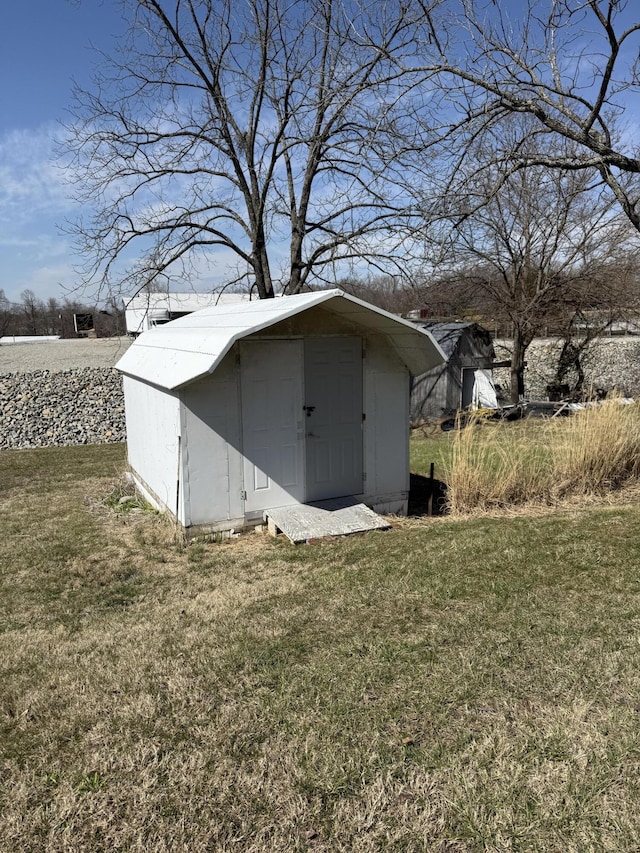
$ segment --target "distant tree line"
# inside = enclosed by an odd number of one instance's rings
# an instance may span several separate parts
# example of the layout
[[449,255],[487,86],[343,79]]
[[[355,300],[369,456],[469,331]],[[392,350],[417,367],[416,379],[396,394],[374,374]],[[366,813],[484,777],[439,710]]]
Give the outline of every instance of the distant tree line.
[[37,297],[31,289],[22,290],[20,303],[7,300],[4,290],[0,288],[0,336],[35,336],[56,335],[62,338],[74,338],[79,336],[74,319],[74,315],[82,315],[86,318],[90,318],[88,323],[97,337],[109,337],[126,333],[124,310],[115,300],[109,300],[104,307],[89,306],[79,301],[65,299],[61,302],[52,297],[45,300]]

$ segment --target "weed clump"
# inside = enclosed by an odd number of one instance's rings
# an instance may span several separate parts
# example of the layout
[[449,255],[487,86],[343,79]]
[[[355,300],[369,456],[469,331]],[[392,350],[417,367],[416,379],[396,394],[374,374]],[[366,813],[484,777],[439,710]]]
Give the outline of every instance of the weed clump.
[[142,511],[156,513],[157,512],[140,494],[136,489],[134,483],[126,477],[120,477],[102,501],[107,508],[119,514],[125,514],[133,511],[138,512]]

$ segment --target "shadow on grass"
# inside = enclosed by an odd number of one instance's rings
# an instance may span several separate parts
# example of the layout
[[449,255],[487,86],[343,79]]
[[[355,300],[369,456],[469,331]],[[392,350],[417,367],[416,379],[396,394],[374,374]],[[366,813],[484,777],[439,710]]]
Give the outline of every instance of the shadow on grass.
[[447,485],[442,481],[417,474],[410,474],[410,488],[408,508],[408,515],[421,517],[429,515],[440,516],[447,514],[448,510],[447,501]]

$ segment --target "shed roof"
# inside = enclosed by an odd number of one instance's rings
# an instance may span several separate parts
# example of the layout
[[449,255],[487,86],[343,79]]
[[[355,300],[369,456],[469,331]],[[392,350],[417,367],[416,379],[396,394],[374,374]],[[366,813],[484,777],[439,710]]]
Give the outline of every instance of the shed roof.
[[281,321],[318,306],[356,324],[385,335],[411,373],[416,376],[446,360],[444,354],[429,332],[411,323],[336,289],[238,304],[226,304],[203,309],[160,327],[144,332],[131,346],[116,365],[121,372],[170,390],[182,387],[215,370],[235,342],[266,329]]
[[488,346],[492,347],[492,341],[490,333],[480,325],[476,323],[468,321],[450,322],[430,321],[419,321],[420,327],[429,331],[443,352],[447,360],[451,358],[457,347],[463,334],[471,332],[485,341]]

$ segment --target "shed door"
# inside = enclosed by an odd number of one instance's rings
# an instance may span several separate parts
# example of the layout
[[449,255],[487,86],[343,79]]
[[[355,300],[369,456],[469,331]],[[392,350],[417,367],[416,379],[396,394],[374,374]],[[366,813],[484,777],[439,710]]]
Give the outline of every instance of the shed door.
[[304,501],[303,455],[304,437],[302,386],[302,341],[266,341],[244,342],[240,345],[241,360],[241,398],[242,402],[245,512],[250,513],[273,507]]
[[363,454],[362,431],[363,409],[362,376],[362,339],[357,337],[329,337],[325,338],[308,338],[305,343],[306,501],[312,501],[363,493]]
[[473,406],[474,398],[475,376],[475,368],[462,368],[462,389],[461,408],[465,409]]

